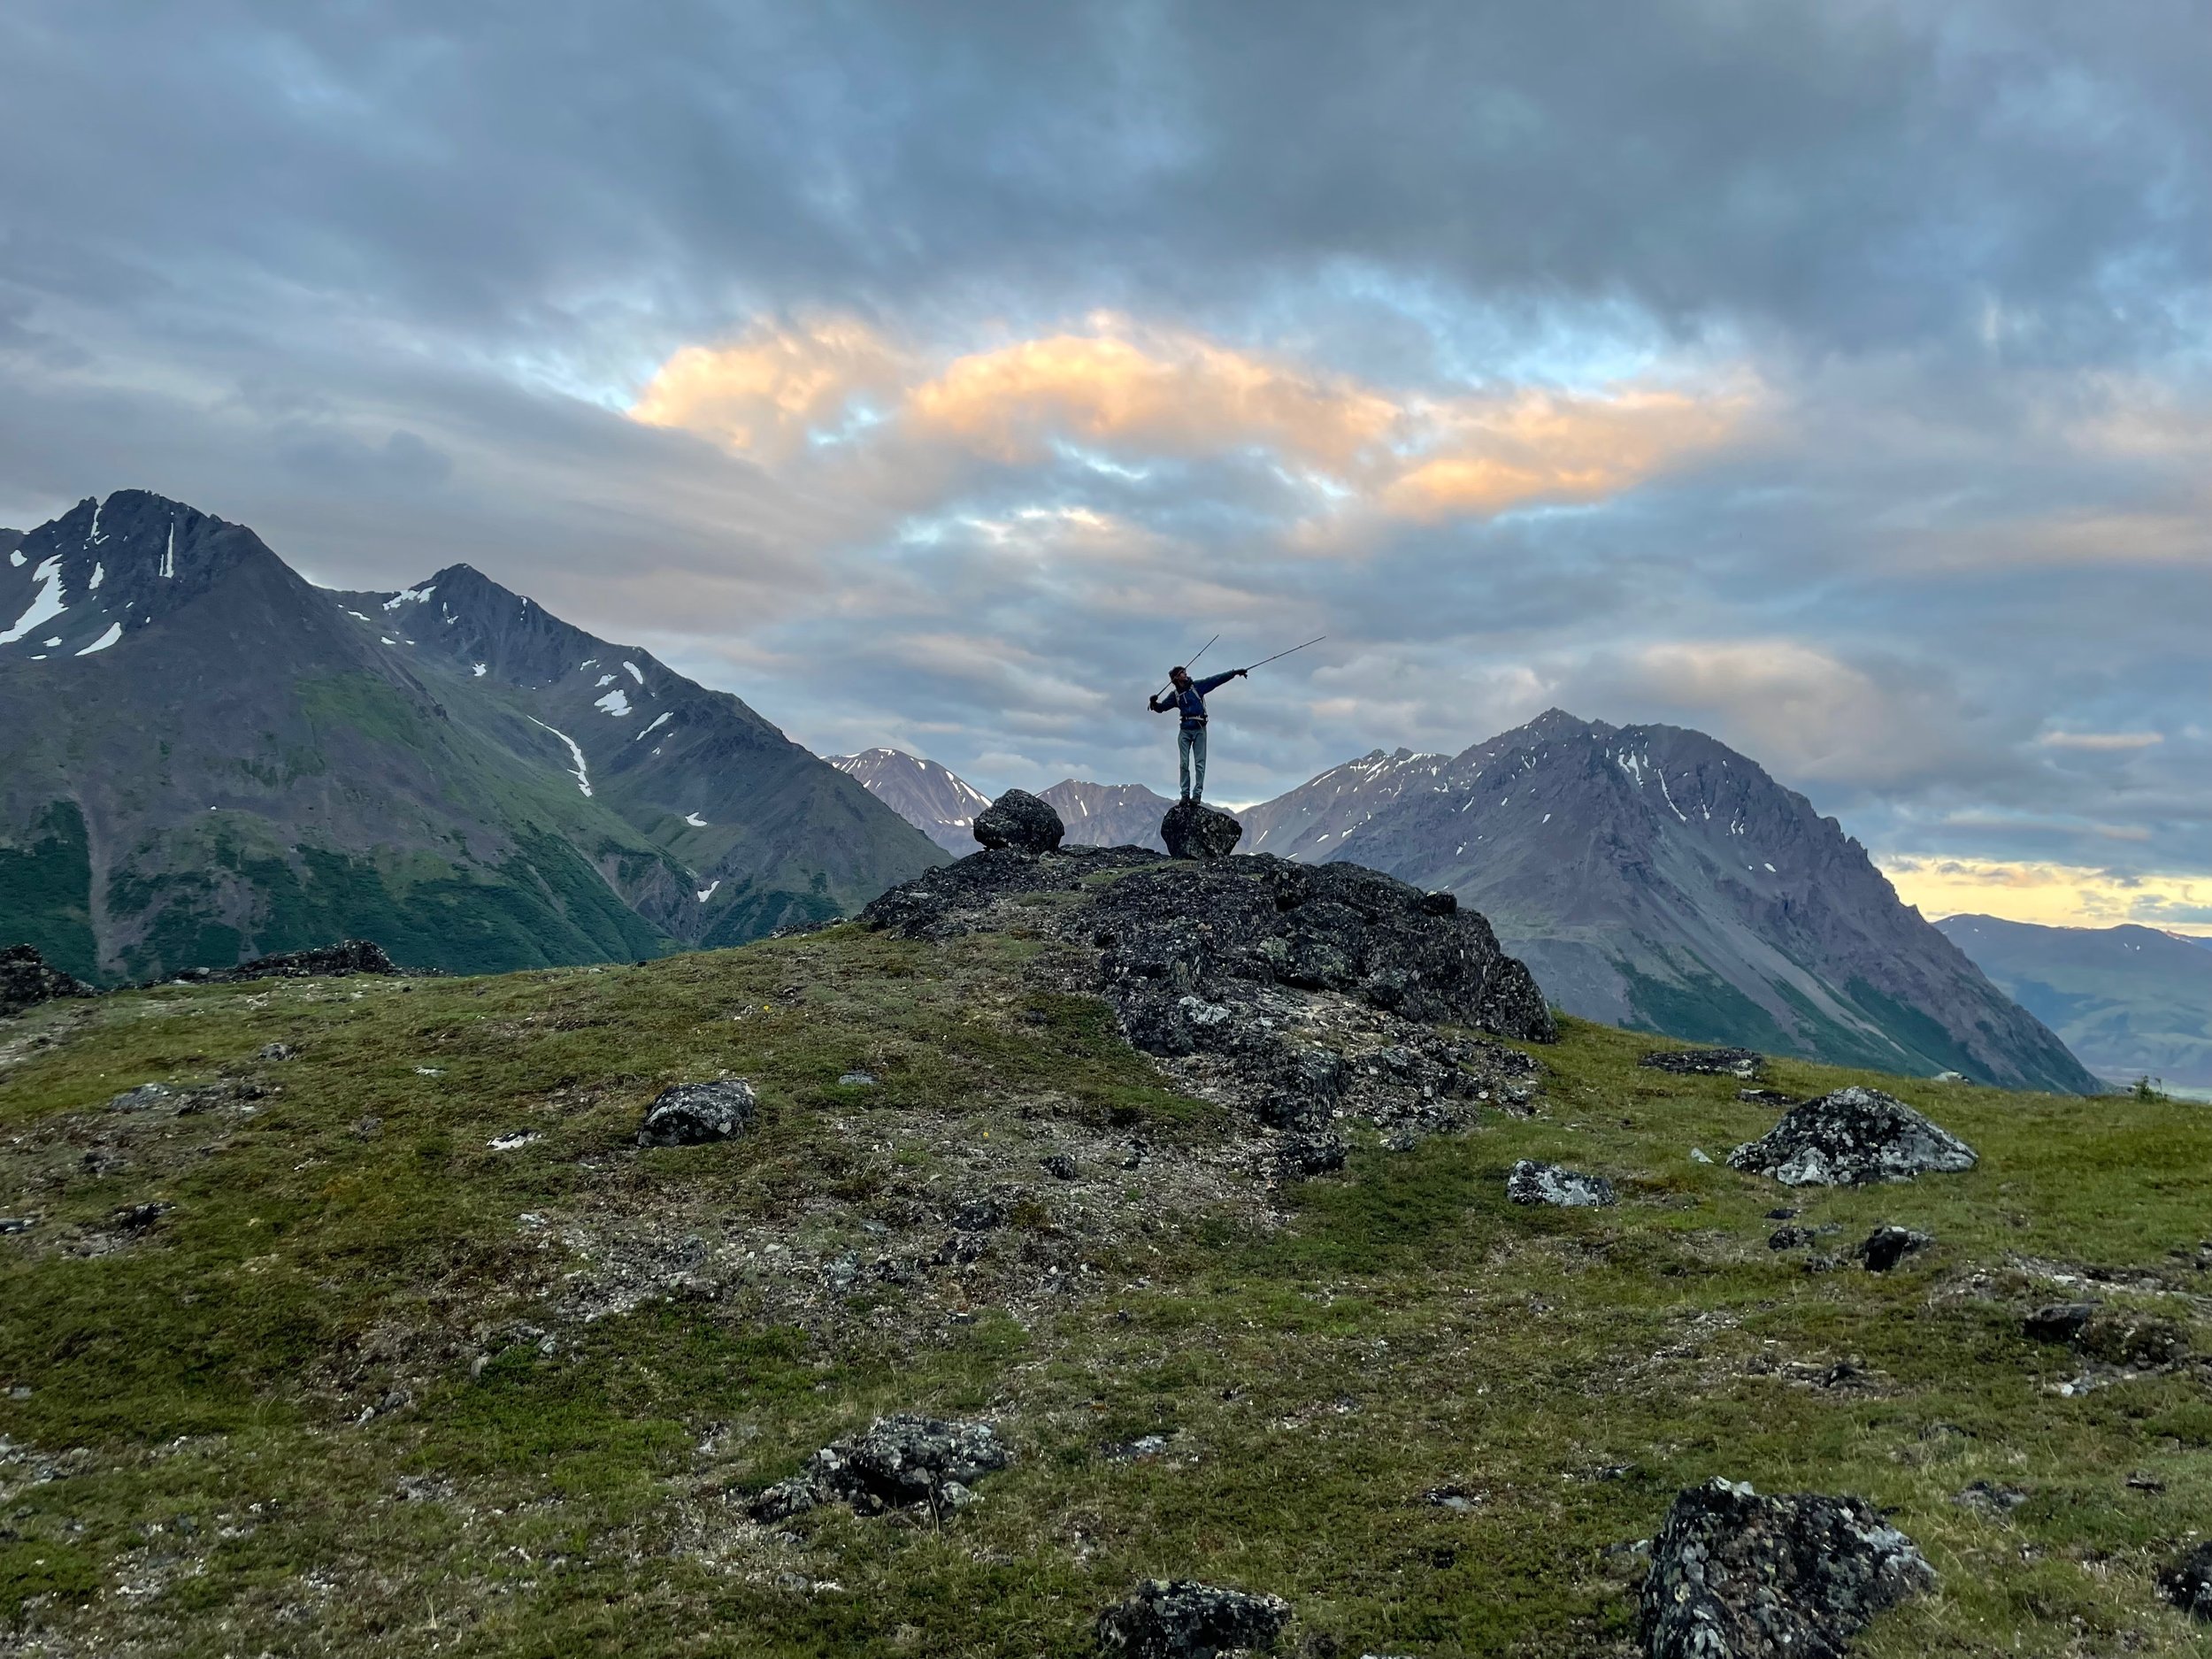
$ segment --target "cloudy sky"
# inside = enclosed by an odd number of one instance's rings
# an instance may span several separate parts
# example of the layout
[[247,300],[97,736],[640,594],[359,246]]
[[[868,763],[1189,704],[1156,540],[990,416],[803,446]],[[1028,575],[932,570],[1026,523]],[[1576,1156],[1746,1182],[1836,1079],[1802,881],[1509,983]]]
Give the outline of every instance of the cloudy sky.
[[1470,4],[819,4],[14,0],[0,14],[9,140],[0,146],[0,522],[27,528],[85,495],[142,486],[250,525],[319,581],[398,587],[457,558],[749,701],[820,752],[890,743],[941,759],[989,790],[1075,774],[1172,787],[1171,743],[1141,703],[1167,665],[1217,631],[1224,666],[1323,632],[1329,641],[1217,700],[1215,794],[1254,800],[1372,747],[1456,750],[1557,703],[1588,718],[1694,724],[1747,751],[1860,836],[1924,909],[2212,928],[2212,26],[2205,0]]

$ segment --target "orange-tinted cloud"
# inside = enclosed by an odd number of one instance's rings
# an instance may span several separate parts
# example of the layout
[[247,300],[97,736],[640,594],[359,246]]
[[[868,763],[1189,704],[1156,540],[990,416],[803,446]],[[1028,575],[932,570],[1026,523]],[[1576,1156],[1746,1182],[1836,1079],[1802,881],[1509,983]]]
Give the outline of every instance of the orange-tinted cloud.
[[2093,867],[2046,863],[1901,856],[1884,857],[1880,865],[1903,899],[1932,918],[1959,913],[1978,913],[2046,926],[2104,927],[2131,922],[2185,933],[2212,933],[2212,874],[2126,875]]
[[770,463],[786,458],[803,445],[811,429],[841,424],[856,399],[872,393],[895,396],[902,369],[898,356],[872,329],[849,319],[828,319],[805,324],[756,327],[730,347],[681,347],[655,373],[627,411],[640,423],[691,430]]

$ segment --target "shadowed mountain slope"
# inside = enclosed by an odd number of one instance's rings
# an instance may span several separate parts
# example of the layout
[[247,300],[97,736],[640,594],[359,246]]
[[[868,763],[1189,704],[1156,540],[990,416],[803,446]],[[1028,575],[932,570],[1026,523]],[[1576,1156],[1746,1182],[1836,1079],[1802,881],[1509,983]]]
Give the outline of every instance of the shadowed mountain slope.
[[1970,914],[1947,918],[1934,926],[1970,956],[1993,982],[2060,1034],[2084,1063],[2107,1079],[2123,1082],[2147,1074],[2184,1087],[2212,1090],[2212,955],[2197,941],[2136,925],[2099,929],[2045,926]]
[[1526,961],[1555,1003],[1577,1015],[1678,1035],[1899,1071],[1952,1071],[2001,1085],[2090,1092],[2099,1085],[2055,1034],[2000,992],[1960,950],[1901,901],[1857,842],[1749,760],[1702,733],[1660,726],[1617,728],[1555,711],[1452,757],[1376,752],[1244,814],[1248,846],[1315,861],[1356,861],[1427,887],[1448,887],[1490,918],[1506,949]]
[[881,746],[853,755],[828,757],[828,764],[855,780],[880,802],[943,849],[961,856],[977,849],[972,832],[975,816],[989,804],[989,798],[938,763]]
[[146,978],[354,934],[376,938],[405,964],[465,971],[655,955],[672,942],[735,942],[789,921],[845,911],[936,859],[921,838],[734,698],[695,686],[639,652],[598,641],[462,565],[400,595],[335,595],[308,584],[250,530],[143,491],[118,491],[28,533],[0,567],[0,931],[85,976]]

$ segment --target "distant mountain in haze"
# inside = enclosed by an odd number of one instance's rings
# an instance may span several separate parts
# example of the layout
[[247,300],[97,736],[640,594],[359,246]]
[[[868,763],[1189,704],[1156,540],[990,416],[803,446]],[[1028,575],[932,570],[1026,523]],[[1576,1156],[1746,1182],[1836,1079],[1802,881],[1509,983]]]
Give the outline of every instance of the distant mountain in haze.
[[1555,711],[1455,757],[1375,751],[1243,814],[1246,849],[1371,865],[1428,887],[1448,887],[1489,918],[1507,949],[1525,960],[1555,1003],[1586,1018],[1893,1071],[1953,1071],[1998,1084],[2088,1093],[2100,1086],[2055,1033],[2008,999],[1953,944],[1901,901],[1857,843],[1749,760],[1702,733],[1660,726],[1615,727]]
[[1041,794],[1060,813],[1069,842],[1104,846],[1133,845],[1164,851],[1158,827],[1172,803],[1141,785],[1108,785],[1065,779]]
[[144,978],[355,934],[377,940],[404,964],[471,971],[649,956],[674,945],[740,942],[787,922],[842,914],[942,856],[895,815],[733,696],[698,687],[642,651],[588,635],[463,565],[396,594],[330,592],[310,586],[250,530],[144,491],[119,491],[0,546],[0,943],[24,940],[88,978]]
[[2096,929],[2045,926],[1967,913],[1934,924],[2008,995],[2056,1032],[2089,1068],[2117,1083],[2148,1075],[2189,1089],[2212,1089],[2212,953],[2199,941],[2136,925]]
[[828,757],[828,764],[856,780],[880,802],[943,849],[961,856],[978,849],[972,831],[975,816],[991,803],[987,797],[938,763],[881,746],[854,755]]

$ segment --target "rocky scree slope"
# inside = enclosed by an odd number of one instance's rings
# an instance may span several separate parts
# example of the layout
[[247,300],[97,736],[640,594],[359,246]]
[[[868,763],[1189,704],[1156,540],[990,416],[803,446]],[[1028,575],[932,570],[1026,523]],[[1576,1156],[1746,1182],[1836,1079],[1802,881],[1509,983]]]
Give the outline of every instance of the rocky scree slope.
[[1338,1119],[1356,1118],[1402,1136],[1473,1123],[1479,1103],[1501,1109],[1524,1104],[1533,1092],[1533,1068],[1525,1056],[1499,1043],[1438,1029],[1451,1025],[1524,1041],[1554,1041],[1557,1027],[1526,968],[1501,950],[1486,923],[1446,895],[1424,894],[1392,878],[1348,865],[1309,868],[1270,856],[1189,862],[1135,849],[1077,848],[1045,854],[983,851],[883,895],[862,913],[866,925],[905,937],[937,941],[1015,928],[1047,934],[1074,952],[1074,965],[1056,969],[1068,988],[1100,995],[1114,1008],[1125,1035],[1191,1094],[1236,1109],[1279,1133],[1286,1170],[1342,1161]]
[[119,491],[31,531],[0,565],[0,932],[84,979],[138,979],[352,935],[377,939],[405,964],[461,971],[653,955],[677,941],[726,942],[849,910],[938,856],[919,834],[736,701],[673,675],[648,656],[587,635],[462,565],[398,595],[335,594],[310,586],[250,530],[144,491]]
[[2089,1093],[2101,1087],[2049,1029],[2005,995],[1954,945],[1901,901],[1857,842],[1740,754],[1699,733],[1662,726],[1616,727],[1555,711],[1455,757],[1371,755],[1246,813],[1247,847],[1310,861],[1348,860],[1386,871],[1423,887],[1449,888],[1491,919],[1506,948],[1525,958],[1558,1006],[1584,1018],[1924,1076],[1948,1070],[2000,1086]]

